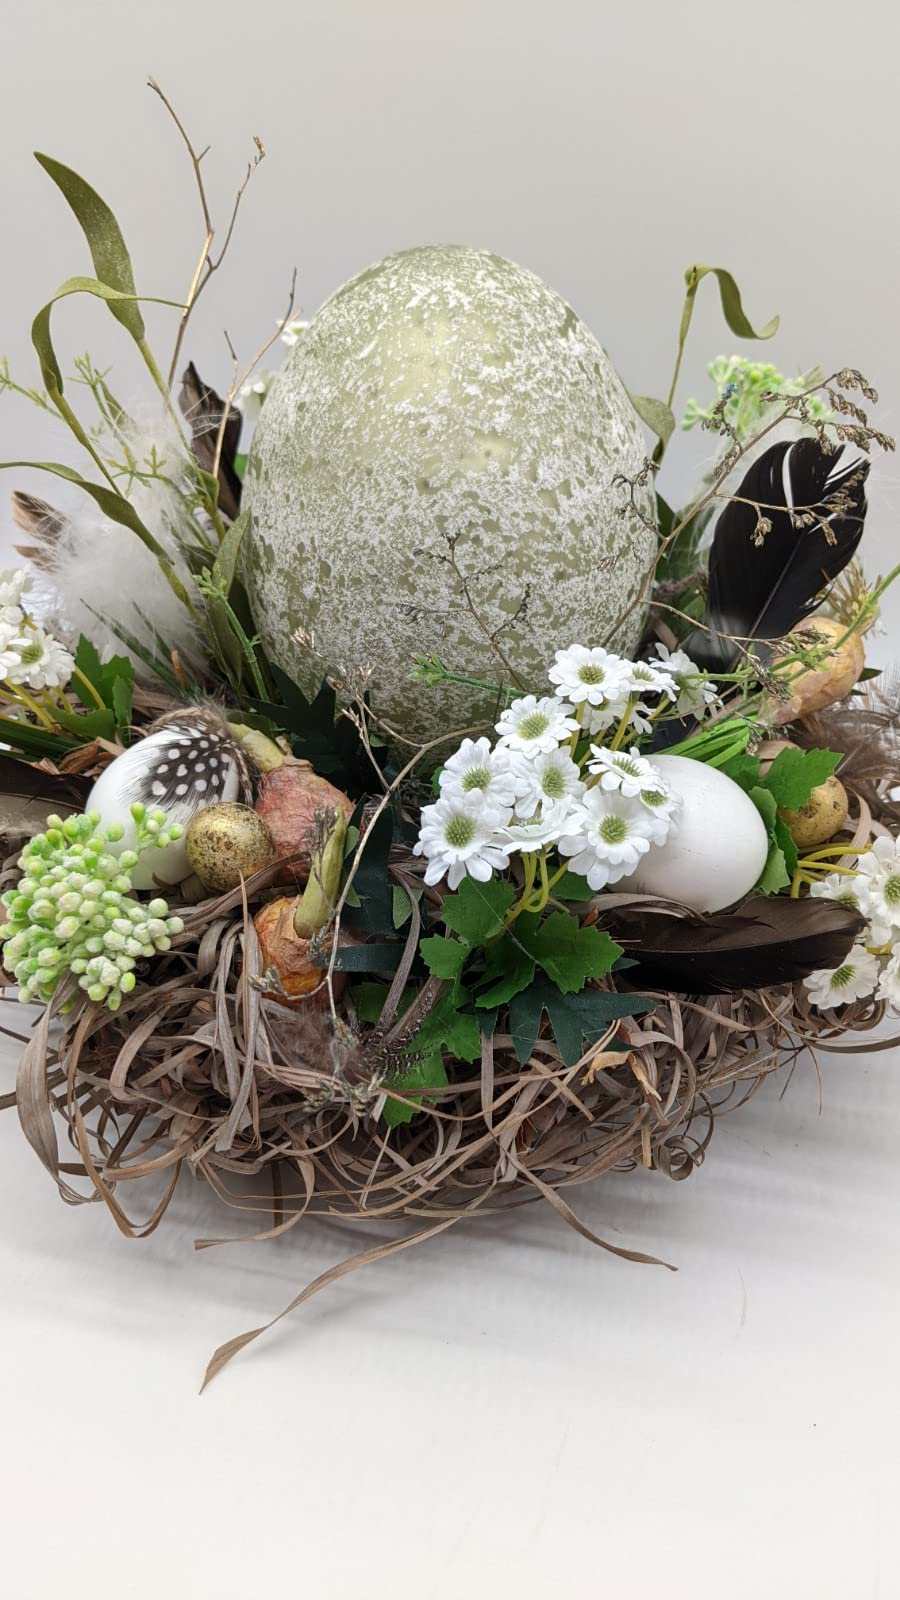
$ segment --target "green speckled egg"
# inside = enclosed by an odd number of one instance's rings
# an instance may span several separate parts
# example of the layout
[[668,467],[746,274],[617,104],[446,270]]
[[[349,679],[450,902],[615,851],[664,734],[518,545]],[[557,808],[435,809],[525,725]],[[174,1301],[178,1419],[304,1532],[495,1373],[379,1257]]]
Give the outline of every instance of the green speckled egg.
[[[516,681],[540,693],[554,650],[576,643],[599,644],[637,592],[653,558],[657,539],[633,509],[622,515],[623,491],[612,480],[637,474],[647,453],[641,426],[622,384],[596,339],[561,298],[533,274],[494,254],[459,246],[428,246],[393,255],[351,279],[327,301],[304,334],[263,407],[248,465],[244,501],[251,511],[244,568],[258,630],[273,659],[311,693],[327,669],[352,680],[368,672],[373,707],[406,737],[423,738],[493,717],[492,697],[457,684],[428,688],[408,682],[415,656],[435,652],[450,671],[494,683]],[[628,652],[637,642],[644,616],[638,607],[619,631],[614,644]],[[642,513],[654,516],[650,488],[638,496]]]

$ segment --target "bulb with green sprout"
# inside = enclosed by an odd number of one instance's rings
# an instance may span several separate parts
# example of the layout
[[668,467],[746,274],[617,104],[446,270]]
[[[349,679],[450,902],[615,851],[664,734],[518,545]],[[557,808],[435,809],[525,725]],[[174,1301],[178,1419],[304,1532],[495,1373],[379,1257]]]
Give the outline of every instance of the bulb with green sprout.
[[18,860],[23,873],[17,886],[1,896],[6,918],[0,927],[4,966],[17,977],[20,1001],[48,1003],[63,978],[72,974],[91,1000],[115,1011],[135,985],[136,963],[170,947],[172,936],[184,930],[181,918],[170,915],[167,902],[159,897],[144,903],[133,898],[131,872],[146,851],[167,846],[182,833],[179,824],[167,824],[165,812],[137,803],[131,807],[138,847],[115,856],[109,848],[122,838],[123,825],[114,822],[103,828],[97,810],[64,819],[50,815],[47,830],[31,839]]

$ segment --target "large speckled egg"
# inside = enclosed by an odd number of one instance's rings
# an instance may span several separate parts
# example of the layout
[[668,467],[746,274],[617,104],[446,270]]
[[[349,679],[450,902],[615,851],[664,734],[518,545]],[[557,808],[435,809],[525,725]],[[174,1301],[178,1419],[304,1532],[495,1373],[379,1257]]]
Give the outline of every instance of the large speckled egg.
[[[600,644],[635,597],[654,557],[656,537],[613,480],[639,473],[647,452],[641,425],[622,384],[597,340],[562,299],[530,272],[494,254],[459,246],[427,246],[393,255],[355,277],[333,295],[305,331],[263,407],[247,470],[244,501],[252,515],[245,546],[245,575],[259,632],[273,659],[311,693],[327,669],[353,681],[368,672],[373,706],[404,735],[420,738],[492,717],[493,700],[481,690],[455,685],[429,689],[408,682],[415,656],[434,652],[450,671],[494,683],[516,681],[540,692],[554,651],[573,643]],[[644,614],[637,606],[614,637],[622,651],[636,646]],[[653,494],[648,486],[635,494],[643,516],[653,519]]]

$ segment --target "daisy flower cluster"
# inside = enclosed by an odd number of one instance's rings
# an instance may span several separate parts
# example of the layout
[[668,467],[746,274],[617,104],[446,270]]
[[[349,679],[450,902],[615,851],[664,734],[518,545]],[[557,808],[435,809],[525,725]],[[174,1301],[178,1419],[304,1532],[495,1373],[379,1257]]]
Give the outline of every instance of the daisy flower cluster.
[[23,569],[0,570],[0,684],[9,685],[14,699],[16,688],[39,691],[62,688],[70,681],[75,661],[69,652],[30,618],[22,603],[31,585],[31,579]]
[[859,858],[855,874],[833,873],[811,886],[810,894],[833,899],[855,909],[867,918],[868,928],[839,968],[814,972],[805,982],[812,1004],[821,1009],[831,1008],[873,995],[900,1010],[900,840],[879,836],[869,852]]
[[438,801],[423,808],[420,833],[413,852],[426,858],[425,883],[433,884],[445,879],[454,890],[466,875],[483,882],[508,868],[512,854],[543,855],[555,849],[571,870],[586,878],[591,889],[600,890],[631,874],[651,847],[664,843],[676,819],[680,801],[636,743],[662,714],[699,716],[718,698],[715,687],[685,654],[658,647],[658,660],[634,662],[597,647],[573,646],[556,654],[548,673],[553,694],[527,694],[511,702],[495,726],[497,741],[466,739],[440,772]]

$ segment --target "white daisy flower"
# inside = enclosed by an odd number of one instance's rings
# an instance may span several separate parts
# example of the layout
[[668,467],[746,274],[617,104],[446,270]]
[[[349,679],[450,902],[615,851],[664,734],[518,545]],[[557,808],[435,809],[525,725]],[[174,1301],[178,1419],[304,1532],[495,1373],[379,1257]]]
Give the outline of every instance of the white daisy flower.
[[534,852],[554,844],[562,850],[562,840],[570,835],[574,838],[578,834],[581,824],[577,815],[578,805],[570,798],[566,797],[554,803],[543,804],[532,816],[526,818],[517,814],[502,832],[508,849],[526,852]]
[[[599,706],[582,705],[581,711],[584,727],[591,737],[618,726],[628,707],[628,695],[624,692],[620,698],[610,700]],[[635,726],[641,732],[645,731],[644,727],[640,726],[640,711],[646,712],[647,708],[638,706],[631,709],[628,726]],[[650,730],[650,724],[646,723],[646,732]]]
[[655,820],[651,813],[639,800],[626,798],[619,791],[609,792],[596,787],[587,791],[583,802],[574,809],[570,822],[577,830],[570,826],[558,845],[560,853],[571,858],[570,865],[573,871],[585,877],[592,889],[598,890],[632,873],[649,849],[653,838]]
[[837,873],[831,873],[824,878],[811,884],[809,890],[811,897],[827,898],[847,907],[867,914],[868,906],[863,907],[861,895],[856,880]]
[[665,664],[666,671],[673,677],[679,692],[676,707],[679,715],[701,717],[707,709],[719,700],[718,686],[706,678],[701,669],[683,649],[670,650],[664,644],[657,642],[656,651]]
[[681,797],[673,793],[668,785],[655,772],[652,786],[641,790],[640,801],[650,814],[651,832],[650,836],[654,843],[661,844],[666,841],[676,822],[681,805]]
[[[871,851],[859,857],[857,868],[859,874],[858,889],[864,908],[880,928],[900,929],[900,842],[880,836],[874,841]],[[886,938],[878,942],[887,942]]]
[[628,687],[630,694],[665,694],[673,703],[679,698],[675,679],[671,672],[663,669],[650,662],[640,662],[628,663],[630,669]]
[[58,642],[39,628],[35,627],[24,631],[9,642],[3,657],[14,651],[19,664],[6,670],[7,680],[38,690],[48,687],[64,687],[70,680],[74,667],[74,660],[70,653]]
[[482,737],[476,741],[466,738],[455,754],[448,759],[441,773],[440,780],[441,793],[453,797],[461,797],[476,793],[493,805],[510,812],[516,800],[517,783],[513,768],[513,757],[505,747],[492,750],[488,738]]
[[863,944],[859,943],[852,948],[843,964],[836,969],[816,971],[803,981],[812,1004],[818,1009],[837,1007],[868,996],[874,992],[879,978],[879,968],[877,958],[868,952]]
[[289,348],[294,348],[298,343],[302,335],[309,327],[309,321],[299,319],[287,323],[280,335],[282,343]]
[[8,607],[20,612],[22,596],[29,591],[32,585],[31,576],[23,569],[5,569],[0,572],[0,611],[5,611]]
[[514,758],[514,779],[516,787],[516,813],[521,818],[533,817],[541,805],[553,805],[565,800],[570,801],[580,799],[585,789],[578,766],[564,747],[544,752],[531,760],[520,755]]
[[591,758],[588,763],[588,770],[599,778],[600,787],[610,791],[618,789],[627,797],[633,797],[639,794],[643,788],[651,788],[659,776],[650,761],[641,756],[637,746],[633,746],[630,751],[613,749],[592,744],[590,748]]
[[581,645],[573,645],[566,650],[555,652],[554,665],[549,668],[548,677],[556,687],[556,696],[576,706],[586,704],[601,708],[608,702],[626,700],[632,663],[599,647],[588,648]]
[[895,1009],[900,1011],[900,953],[892,956],[882,971],[876,997],[885,1000]]
[[275,381],[277,374],[267,370],[263,370],[250,380],[244,383],[240,389],[237,398],[238,406],[245,420],[249,423],[257,420],[263,404]]
[[425,883],[432,886],[446,876],[450,889],[456,889],[466,874],[481,882],[487,882],[495,871],[504,871],[509,866],[509,855],[501,830],[509,813],[486,803],[478,790],[462,798],[442,795],[440,800],[422,809],[420,834],[412,854],[424,856],[428,862],[425,874]]
[[515,700],[502,714],[496,728],[501,746],[530,757],[555,750],[580,726],[571,714],[573,708],[557,698],[528,695]]

